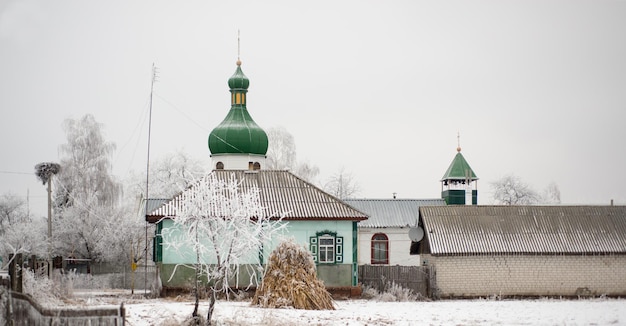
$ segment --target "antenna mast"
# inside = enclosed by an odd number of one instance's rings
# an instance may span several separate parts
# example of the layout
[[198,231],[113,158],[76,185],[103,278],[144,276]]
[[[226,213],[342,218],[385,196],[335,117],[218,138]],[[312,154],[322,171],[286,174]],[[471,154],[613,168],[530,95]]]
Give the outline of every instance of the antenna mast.
[[[147,148],[146,173],[145,197],[144,214],[144,218],[146,219],[145,230],[145,241],[144,260],[145,258],[144,267],[145,274],[144,281],[144,295],[148,294],[147,293],[147,263],[148,257],[147,253],[148,249],[148,225],[147,216],[148,210],[149,188],[149,168],[150,154],[151,132],[151,124],[153,101],[153,96],[154,84],[157,79],[157,68],[153,62],[152,69],[151,88],[150,92],[149,113],[148,135]],[[134,260],[134,257],[131,258]]]

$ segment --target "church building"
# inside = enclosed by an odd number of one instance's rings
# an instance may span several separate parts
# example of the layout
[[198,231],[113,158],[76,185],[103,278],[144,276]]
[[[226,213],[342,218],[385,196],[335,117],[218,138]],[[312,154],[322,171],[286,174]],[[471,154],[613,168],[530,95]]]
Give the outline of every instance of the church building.
[[[267,215],[278,212],[287,214],[282,221],[288,223],[284,237],[293,239],[309,249],[317,266],[318,277],[323,280],[327,288],[332,291],[349,293],[357,289],[358,276],[357,259],[357,223],[368,219],[367,215],[288,171],[264,170],[268,145],[268,138],[266,133],[252,118],[247,108],[247,96],[249,81],[241,69],[241,61],[238,60],[235,74],[228,80],[231,96],[231,107],[224,120],[210,132],[208,139],[208,145],[211,155],[212,173],[219,179],[226,180],[235,176],[243,192],[253,187],[259,189],[261,203],[266,209]],[[164,292],[170,289],[190,289],[193,271],[184,265],[193,265],[193,261],[185,261],[182,255],[169,249],[162,244],[162,232],[167,228],[173,227],[177,209],[178,198],[193,190],[192,186],[147,213],[146,220],[156,224],[154,259],[158,268]],[[253,265],[268,261],[271,251],[279,244],[277,240],[265,245],[259,255],[251,255],[249,263]]]

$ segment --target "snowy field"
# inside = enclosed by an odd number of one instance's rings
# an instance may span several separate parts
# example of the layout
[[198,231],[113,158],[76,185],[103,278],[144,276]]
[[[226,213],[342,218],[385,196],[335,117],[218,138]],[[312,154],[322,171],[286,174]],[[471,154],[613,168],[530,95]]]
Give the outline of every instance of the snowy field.
[[[478,300],[445,300],[429,302],[380,302],[369,300],[343,300],[335,301],[336,311],[312,311],[292,309],[269,309],[254,307],[248,302],[220,301],[216,304],[214,320],[220,325],[416,325],[626,325],[626,299],[591,299],[569,300],[544,299],[530,300]],[[87,296],[83,296],[87,303],[98,305],[109,303],[125,302],[127,321],[126,325],[132,326],[163,325],[169,326],[178,325],[193,312],[193,302],[174,299],[135,299],[125,299],[129,295],[123,295],[106,299]],[[207,302],[200,302],[200,313],[206,316]]]

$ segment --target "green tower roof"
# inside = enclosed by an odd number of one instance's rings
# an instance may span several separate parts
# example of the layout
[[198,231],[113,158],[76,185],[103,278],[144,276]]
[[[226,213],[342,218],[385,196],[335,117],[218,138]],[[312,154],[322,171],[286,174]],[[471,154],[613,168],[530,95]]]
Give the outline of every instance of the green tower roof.
[[[478,180],[476,175],[460,152],[460,148],[461,147],[457,148],[457,153],[441,180],[441,181],[448,180],[465,180],[469,176],[470,180]],[[465,174],[468,173],[469,175]]]
[[241,61],[237,61],[237,68],[235,73],[229,78],[228,83],[229,86],[231,90],[236,89],[243,89],[247,90],[249,86],[249,80],[242,71],[240,64],[241,64]]
[[265,155],[268,147],[268,137],[264,130],[256,124],[248,112],[246,105],[246,95],[249,84],[249,80],[243,73],[240,66],[242,62],[238,60],[236,73],[228,80],[231,94],[231,108],[224,120],[209,133],[208,142],[209,149],[212,154],[252,154]]

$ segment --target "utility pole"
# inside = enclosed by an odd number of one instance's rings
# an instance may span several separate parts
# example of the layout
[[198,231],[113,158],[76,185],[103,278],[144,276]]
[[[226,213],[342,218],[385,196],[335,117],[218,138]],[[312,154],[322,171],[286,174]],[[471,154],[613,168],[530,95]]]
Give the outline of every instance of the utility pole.
[[153,62],[152,69],[152,76],[150,92],[149,118],[148,129],[147,149],[146,172],[145,198],[144,213],[144,218],[146,218],[145,225],[145,236],[144,267],[144,296],[147,296],[147,283],[148,275],[147,271],[148,255],[148,225],[147,216],[148,212],[149,192],[149,171],[150,153],[151,131],[152,110],[153,102],[153,98],[154,84],[157,80],[157,68]]
[[51,245],[52,237],[52,196],[51,197],[52,190],[51,186],[52,182],[52,174],[50,174],[49,177],[47,186],[48,198],[48,249],[48,277],[50,277],[51,276],[52,268]]
[[59,164],[51,162],[43,162],[35,165],[35,173],[37,177],[44,185],[47,183],[48,199],[48,255],[48,276],[50,276],[52,269],[52,256],[51,258],[52,237],[52,179],[54,175],[60,172],[61,168]]

